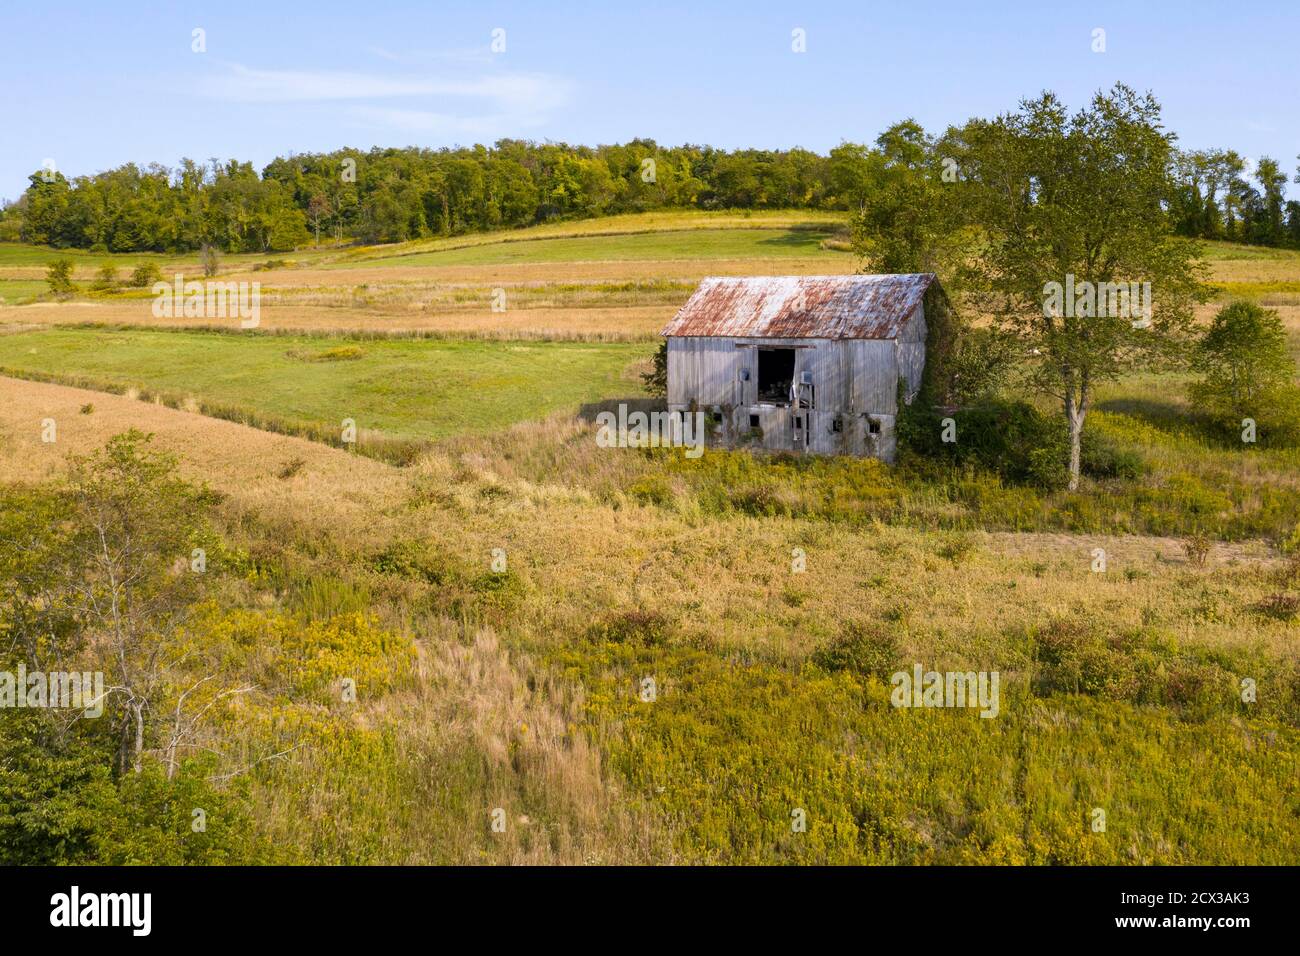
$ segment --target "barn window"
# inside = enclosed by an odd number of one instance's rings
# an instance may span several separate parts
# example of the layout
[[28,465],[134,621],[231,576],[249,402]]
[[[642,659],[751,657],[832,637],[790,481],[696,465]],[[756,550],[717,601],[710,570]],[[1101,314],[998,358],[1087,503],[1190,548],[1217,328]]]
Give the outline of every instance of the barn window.
[[881,431],[881,425],[879,420],[873,418],[868,420],[868,432],[872,435],[879,435]]
[[842,433],[843,429],[843,419],[837,416],[833,419],[831,424],[832,432],[837,433]]
[[749,423],[751,428],[756,428],[760,427],[760,415],[752,413],[749,416]]
[[757,391],[759,400],[777,403],[789,403],[794,376],[795,356],[795,349],[758,349],[758,378]]
[[723,420],[723,413],[719,410],[714,410],[711,414],[712,419],[715,424],[721,424]]

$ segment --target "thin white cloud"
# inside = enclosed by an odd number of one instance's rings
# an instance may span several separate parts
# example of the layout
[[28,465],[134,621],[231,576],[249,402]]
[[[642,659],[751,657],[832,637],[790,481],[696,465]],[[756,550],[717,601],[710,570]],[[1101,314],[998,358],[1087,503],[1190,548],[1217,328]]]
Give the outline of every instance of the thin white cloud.
[[[571,86],[568,81],[547,74],[502,72],[454,79],[431,76],[403,76],[343,71],[262,70],[230,62],[222,73],[206,77],[202,83],[202,92],[209,97],[230,101],[266,103],[437,97],[443,100],[463,100],[488,104],[492,112],[512,114],[534,112],[545,113],[563,106],[570,100]],[[439,107],[451,105],[440,101]]]

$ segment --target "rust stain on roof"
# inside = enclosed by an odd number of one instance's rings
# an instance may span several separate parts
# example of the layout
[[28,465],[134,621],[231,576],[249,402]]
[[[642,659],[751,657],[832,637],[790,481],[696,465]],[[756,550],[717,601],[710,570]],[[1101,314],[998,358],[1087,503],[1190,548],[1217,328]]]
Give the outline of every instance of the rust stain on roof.
[[706,277],[664,330],[662,335],[774,338],[895,339],[936,277],[928,274],[742,277]]

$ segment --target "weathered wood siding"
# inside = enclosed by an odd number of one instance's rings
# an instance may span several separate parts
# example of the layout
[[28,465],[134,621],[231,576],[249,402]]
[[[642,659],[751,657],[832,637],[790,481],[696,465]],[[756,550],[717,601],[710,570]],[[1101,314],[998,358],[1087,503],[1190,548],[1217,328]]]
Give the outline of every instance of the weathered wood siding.
[[[897,414],[898,381],[901,372],[909,398],[919,386],[925,359],[925,324],[922,306],[917,306],[898,339],[763,339],[699,336],[673,336],[668,339],[668,408],[683,412],[692,406],[718,416],[715,439],[719,444],[827,454],[872,455],[892,462],[895,452],[894,424]],[[758,402],[758,350],[763,347],[795,349],[794,383],[800,383],[804,372],[810,373],[812,381],[812,408]]]

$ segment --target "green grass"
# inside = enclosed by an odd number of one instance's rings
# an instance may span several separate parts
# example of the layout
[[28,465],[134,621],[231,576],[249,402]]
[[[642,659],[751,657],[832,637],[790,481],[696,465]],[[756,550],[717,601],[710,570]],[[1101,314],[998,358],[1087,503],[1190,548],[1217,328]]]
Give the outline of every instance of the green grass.
[[19,267],[41,267],[56,259],[67,258],[79,266],[97,267],[107,263],[121,266],[146,261],[160,262],[170,257],[148,253],[115,254],[111,253],[96,253],[78,249],[62,249],[25,243],[0,242],[0,266]]
[[316,337],[246,335],[143,330],[54,329],[17,333],[3,338],[7,371],[85,384],[91,387],[134,388],[177,400],[191,397],[205,404],[241,411],[280,425],[301,424],[336,432],[344,418],[354,419],[359,429],[377,430],[391,437],[435,440],[458,434],[490,432],[524,419],[539,419],[559,410],[575,410],[583,402],[641,394],[639,380],[626,372],[628,365],[649,353],[646,345],[566,343],[501,343],[429,340],[370,340],[359,345],[342,360],[331,360],[332,341]]
[[13,305],[21,304],[30,301],[48,291],[46,282],[39,280],[20,280],[0,279],[0,304]]
[[[1289,752],[1295,745],[1295,731],[1272,724],[1218,715],[1196,722],[1164,707],[1142,707],[1075,694],[1032,696],[1019,681],[1004,687],[1000,719],[982,720],[972,712],[896,710],[882,680],[806,667],[797,673],[760,662],[741,667],[708,652],[604,644],[575,650],[565,660],[568,675],[588,686],[593,720],[624,728],[610,743],[611,763],[627,781],[627,789],[677,826],[678,851],[688,860],[711,863],[958,864],[1279,863],[1297,851],[1294,830],[1286,821],[1295,789]],[[658,674],[669,687],[651,707],[637,700],[634,691],[639,674]],[[1091,830],[1093,808],[1103,808],[1108,818],[1104,834]],[[791,832],[795,808],[805,811],[806,833]],[[1254,737],[1276,733],[1278,749],[1254,746]]]
[[1218,240],[1203,242],[1207,258],[1217,260],[1276,261],[1289,261],[1300,264],[1300,250],[1249,245]]
[[[367,260],[367,265],[387,266],[478,265],[579,261],[647,261],[667,259],[725,259],[843,257],[848,264],[850,254],[821,248],[821,243],[834,234],[830,228],[757,229],[697,229],[611,236],[589,236],[495,242]],[[356,267],[355,262],[333,264],[337,268]]]

